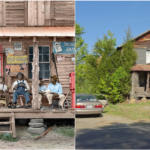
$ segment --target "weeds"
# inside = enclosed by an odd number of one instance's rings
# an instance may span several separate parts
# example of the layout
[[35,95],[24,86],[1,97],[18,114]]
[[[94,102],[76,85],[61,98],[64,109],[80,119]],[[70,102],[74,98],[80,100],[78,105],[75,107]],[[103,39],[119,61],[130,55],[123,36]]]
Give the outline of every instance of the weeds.
[[0,139],[3,140],[13,142],[18,141],[18,139],[16,138],[14,139],[12,135],[13,134],[10,134],[6,132],[7,133],[1,134],[0,135]]
[[55,131],[56,132],[62,134],[64,136],[74,137],[74,128],[66,128],[68,129],[64,128],[60,128]]

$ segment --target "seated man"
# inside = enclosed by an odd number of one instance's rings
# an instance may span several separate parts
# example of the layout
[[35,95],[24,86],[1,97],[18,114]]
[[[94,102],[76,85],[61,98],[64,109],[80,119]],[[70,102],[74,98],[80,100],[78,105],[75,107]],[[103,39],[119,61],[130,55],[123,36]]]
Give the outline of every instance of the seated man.
[[14,82],[13,86],[12,87],[13,92],[14,90],[13,97],[13,108],[16,108],[17,100],[18,96],[20,95],[24,95],[25,97],[25,106],[24,108],[28,109],[28,102],[30,102],[30,97],[28,92],[26,92],[30,90],[30,88],[26,80],[23,80],[24,76],[24,74],[20,72],[18,72],[17,76],[18,80]]
[[39,95],[40,107],[41,105],[42,96],[44,95],[44,90],[45,92],[47,88],[45,88],[47,87],[43,85],[43,81],[41,77],[39,80]]
[[55,75],[51,77],[51,82],[48,86],[47,90],[50,90],[51,92],[51,94],[48,94],[46,95],[50,105],[52,104],[52,98],[55,97],[59,97],[60,98],[59,102],[59,106],[62,110],[63,103],[65,96],[61,93],[63,93],[61,84],[59,83],[57,83],[57,76]]
[[7,87],[4,83],[5,78],[1,76],[0,77],[0,95],[1,93],[3,98],[4,96],[6,99],[6,101],[8,108],[11,108],[11,103],[12,103],[10,99],[10,94],[6,92],[8,92],[8,91]]

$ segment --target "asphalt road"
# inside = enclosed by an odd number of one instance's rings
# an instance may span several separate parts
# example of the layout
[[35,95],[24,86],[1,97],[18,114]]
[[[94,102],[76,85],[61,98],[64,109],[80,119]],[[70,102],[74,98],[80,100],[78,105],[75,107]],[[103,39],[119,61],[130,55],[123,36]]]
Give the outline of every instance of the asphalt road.
[[[111,116],[109,116],[105,115],[105,116],[97,118],[93,117],[93,118],[84,117],[86,118],[77,118],[76,123],[77,128],[76,131],[76,149],[150,149],[150,122],[147,122],[139,120],[135,121],[129,120],[127,122],[126,124],[126,118],[123,122],[123,118],[120,117],[120,123],[118,117],[116,122],[115,117],[116,116],[113,116],[114,120],[110,120]],[[97,126],[94,125],[99,121],[104,123],[101,125],[97,124]],[[88,126],[87,120],[88,121],[89,119],[89,124],[93,122],[93,126]],[[79,128],[79,126],[82,126],[82,128]],[[102,118],[106,117],[105,118],[105,119]],[[83,128],[84,125],[85,128]],[[107,120],[108,117],[108,122]],[[107,122],[102,122],[105,121]]]

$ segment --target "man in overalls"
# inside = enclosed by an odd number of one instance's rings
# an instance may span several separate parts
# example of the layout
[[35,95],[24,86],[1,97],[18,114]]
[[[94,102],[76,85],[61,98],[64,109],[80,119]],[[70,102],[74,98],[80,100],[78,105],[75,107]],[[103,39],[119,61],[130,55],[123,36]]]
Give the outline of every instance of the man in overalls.
[[25,104],[24,108],[28,109],[29,108],[28,106],[28,102],[30,102],[30,99],[29,92],[26,92],[30,90],[30,88],[26,80],[23,80],[24,76],[24,74],[20,72],[18,72],[17,76],[18,80],[14,82],[13,87],[12,85],[13,92],[14,90],[13,97],[13,107],[11,108],[16,108],[17,100],[17,99],[19,95],[24,95],[25,97]]

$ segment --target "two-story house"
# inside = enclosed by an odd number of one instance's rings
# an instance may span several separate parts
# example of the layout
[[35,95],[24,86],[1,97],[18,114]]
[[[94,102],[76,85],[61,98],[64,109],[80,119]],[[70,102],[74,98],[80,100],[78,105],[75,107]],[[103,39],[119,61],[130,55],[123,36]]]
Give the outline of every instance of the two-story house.
[[[135,41],[134,46],[134,48],[137,53],[138,58],[137,59],[134,66],[133,66],[131,70],[132,76],[132,89],[130,93],[130,98],[140,99],[144,97],[150,97],[150,30],[147,31],[138,36],[133,39]],[[121,46],[117,48],[120,49],[123,47]]]

